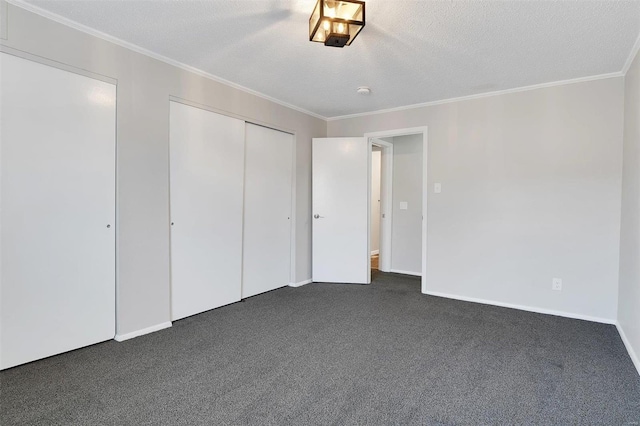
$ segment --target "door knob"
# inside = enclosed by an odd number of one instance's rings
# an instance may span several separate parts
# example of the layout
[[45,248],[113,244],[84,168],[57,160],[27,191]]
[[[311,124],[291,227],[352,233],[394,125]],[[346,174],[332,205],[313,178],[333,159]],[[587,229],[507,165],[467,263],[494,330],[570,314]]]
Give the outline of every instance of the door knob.
[[314,217],[315,219],[324,218],[318,214],[314,214]]

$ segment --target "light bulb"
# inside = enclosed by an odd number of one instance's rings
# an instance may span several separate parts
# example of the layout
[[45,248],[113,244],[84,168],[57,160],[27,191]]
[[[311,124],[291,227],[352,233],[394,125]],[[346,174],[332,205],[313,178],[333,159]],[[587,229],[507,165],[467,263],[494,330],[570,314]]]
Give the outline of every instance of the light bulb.
[[344,24],[340,23],[338,26],[338,32],[343,33],[344,31]]
[[323,26],[324,26],[324,30],[327,31],[331,28],[330,27],[329,21],[326,21],[325,19]]

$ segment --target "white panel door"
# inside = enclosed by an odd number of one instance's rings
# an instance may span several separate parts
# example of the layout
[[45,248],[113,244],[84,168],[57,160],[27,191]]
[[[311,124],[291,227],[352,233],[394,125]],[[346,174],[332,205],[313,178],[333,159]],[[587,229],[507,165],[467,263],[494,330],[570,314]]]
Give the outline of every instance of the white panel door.
[[252,124],[246,124],[245,167],[244,243],[243,250],[243,277],[242,298],[248,297],[288,285],[290,281],[292,174],[293,148],[293,135]]
[[171,235],[172,320],[176,320],[241,300],[244,144],[245,122],[239,120],[176,102],[170,102],[170,163]]
[[1,210],[0,323],[0,368],[6,368],[113,338],[115,334],[115,175],[116,87],[110,84],[6,54],[0,52],[0,206]]
[[312,146],[312,277],[314,282],[358,283],[365,284],[370,282],[369,273],[370,255],[368,245],[369,207],[369,179],[370,167],[369,144],[365,138],[314,138]]

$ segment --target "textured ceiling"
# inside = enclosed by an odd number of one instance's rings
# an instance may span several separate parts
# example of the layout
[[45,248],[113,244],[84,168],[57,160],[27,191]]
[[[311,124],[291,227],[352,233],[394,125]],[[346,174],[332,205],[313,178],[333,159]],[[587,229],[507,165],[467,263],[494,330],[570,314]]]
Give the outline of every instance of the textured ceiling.
[[[27,0],[33,5],[128,42],[303,109],[328,117],[371,111],[501,90],[621,71],[640,32],[640,1],[506,1],[472,2],[389,0],[367,0],[367,25],[351,46],[339,49],[308,42],[308,18],[316,0],[174,0],[170,1],[108,0]],[[371,86],[372,94],[366,97],[356,94],[356,87]]]

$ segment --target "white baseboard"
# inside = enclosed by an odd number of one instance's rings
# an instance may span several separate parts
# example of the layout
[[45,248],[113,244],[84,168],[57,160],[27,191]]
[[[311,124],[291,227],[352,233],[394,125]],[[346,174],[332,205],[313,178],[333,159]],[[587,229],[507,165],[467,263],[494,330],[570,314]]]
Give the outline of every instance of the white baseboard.
[[640,375],[640,359],[632,347],[630,342],[626,336],[620,323],[616,321],[615,325],[631,359],[639,375]]
[[421,277],[422,275],[420,272],[416,272],[408,271],[393,269],[389,269],[389,271],[388,272],[406,275],[416,276]]
[[114,339],[119,342],[127,340],[147,334],[171,327],[172,323],[169,321],[163,323],[132,332],[124,334],[116,334]]
[[594,322],[613,325],[616,324],[616,320],[585,315],[561,311],[557,311],[544,308],[513,304],[495,301],[444,293],[428,291],[422,293],[424,294],[469,302],[471,302],[515,309],[537,313],[557,316]]
[[374,255],[379,255],[379,250],[373,250],[372,252],[371,250],[371,252],[372,257]]
[[299,287],[307,284],[312,283],[312,279],[308,279],[308,280],[301,281],[296,283],[291,283],[290,282],[289,287]]

